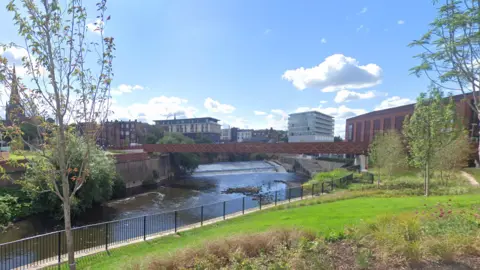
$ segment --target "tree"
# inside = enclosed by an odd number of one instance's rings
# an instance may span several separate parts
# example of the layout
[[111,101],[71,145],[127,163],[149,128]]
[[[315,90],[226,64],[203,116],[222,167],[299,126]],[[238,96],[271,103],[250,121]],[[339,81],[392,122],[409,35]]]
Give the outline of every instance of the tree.
[[434,153],[433,160],[433,166],[440,174],[440,178],[443,183],[447,186],[449,180],[455,171],[467,166],[469,157],[473,153],[470,142],[467,132],[463,132],[463,134],[461,134],[451,143],[439,149]]
[[[88,162],[89,173],[85,175],[85,183],[82,188],[77,193],[72,202],[72,215],[83,213],[94,205],[107,201],[112,197],[113,187],[113,182],[115,175],[115,162],[113,158],[97,147],[93,146],[89,149],[84,137],[76,137],[72,130],[67,135],[67,154],[70,158],[70,164],[73,169],[69,173],[69,178],[76,177],[78,169],[82,166],[84,156],[88,153],[89,157]],[[49,172],[54,171],[58,171],[59,167],[58,157],[55,155],[56,151],[49,151],[46,156],[39,157],[29,162],[26,166],[26,171],[22,181],[17,181],[32,200],[32,204],[36,211],[34,212],[48,212],[54,214],[61,212],[62,204],[60,199],[53,192],[45,192],[51,184],[51,176]],[[76,182],[70,181],[70,189],[73,190]],[[55,181],[60,184],[61,180],[57,174]]]
[[404,134],[407,139],[412,165],[423,170],[424,178],[425,196],[429,195],[429,185],[430,177],[434,168],[432,167],[434,158],[436,152],[449,145],[460,135],[460,130],[456,118],[455,104],[451,97],[445,98],[440,90],[433,86],[429,91],[428,95],[422,92],[417,99],[413,115],[405,119],[404,128]]
[[[479,104],[480,78],[478,75],[480,72],[480,35],[479,37],[480,23],[479,17],[480,11],[480,1],[441,0],[443,1],[434,0],[434,4],[441,2],[439,7],[437,16],[434,21],[430,24],[430,28],[421,38],[410,43],[410,47],[419,47],[424,51],[414,57],[420,59],[420,64],[412,68],[412,72],[418,76],[425,74],[436,87],[451,91],[460,91],[467,99],[471,93],[473,99],[473,103],[467,102],[471,108],[477,115],[480,125],[480,102]],[[477,168],[480,164],[480,158],[476,157]],[[480,143],[478,146],[480,151]]]
[[[22,60],[27,76],[31,79],[28,85],[23,85],[6,59],[0,59],[0,79],[12,93],[18,93],[18,100],[22,99],[20,110],[29,110],[30,114],[44,119],[53,118],[55,125],[44,120],[36,125],[46,134],[51,130],[55,137],[43,136],[42,141],[35,145],[29,145],[30,149],[35,149],[49,165],[50,171],[45,174],[48,184],[46,188],[57,196],[62,203],[69,268],[75,269],[74,245],[71,227],[71,207],[90,172],[90,154],[100,127],[108,115],[110,103],[110,84],[113,76],[112,67],[113,53],[115,49],[113,38],[104,36],[104,27],[110,17],[106,15],[106,0],[100,0],[96,5],[97,16],[87,13],[87,8],[82,5],[82,1],[74,0],[61,1],[55,0],[43,0],[39,1],[27,0],[11,1],[7,4],[7,10],[13,14],[13,21],[25,43],[23,47],[13,43],[2,45],[4,51],[11,46],[26,52]],[[85,135],[86,150],[80,164],[76,168],[71,167],[72,153],[68,152],[69,139],[67,129],[69,123],[85,123],[77,126],[86,129],[79,133]],[[23,120],[19,117],[12,122],[12,127],[5,129],[10,136],[21,135],[18,127]],[[55,159],[47,159],[53,151]],[[91,22],[86,18],[97,18]]]
[[339,136],[335,136],[334,138],[334,142],[343,142],[343,138]]
[[[198,166],[200,162],[198,155],[194,153],[172,153],[171,156],[172,164],[176,170],[176,174],[182,175],[191,174]],[[163,138],[158,141],[158,144],[194,144],[195,142],[191,138],[187,137],[180,133],[167,133]]]
[[370,157],[374,165],[377,169],[380,175],[382,174],[388,176],[389,179],[395,171],[401,169],[405,168],[407,165],[407,157],[404,144],[402,142],[402,138],[400,134],[394,130],[390,130],[381,135],[381,133],[376,135],[370,147]]

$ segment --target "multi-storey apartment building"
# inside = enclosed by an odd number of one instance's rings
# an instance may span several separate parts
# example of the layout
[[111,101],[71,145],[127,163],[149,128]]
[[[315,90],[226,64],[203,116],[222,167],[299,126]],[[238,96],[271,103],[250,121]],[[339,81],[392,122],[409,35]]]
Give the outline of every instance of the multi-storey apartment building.
[[176,132],[184,134],[184,135],[193,139],[196,139],[201,137],[209,139],[216,143],[220,142],[221,127],[218,123],[219,120],[214,118],[208,117],[204,117],[200,118],[177,119],[169,120],[155,120],[155,124],[162,129],[167,133],[172,132]]
[[288,142],[334,142],[334,121],[333,117],[316,111],[308,111],[310,112],[295,113],[289,115],[288,124]]

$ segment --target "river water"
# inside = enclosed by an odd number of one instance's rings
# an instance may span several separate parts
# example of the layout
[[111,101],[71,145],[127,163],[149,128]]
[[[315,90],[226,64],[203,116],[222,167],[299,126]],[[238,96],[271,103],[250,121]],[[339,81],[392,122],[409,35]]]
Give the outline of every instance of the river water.
[[[79,226],[114,220],[143,216],[183,209],[241,198],[244,194],[226,194],[222,192],[229,188],[250,186],[260,188],[262,192],[282,190],[290,186],[294,186],[299,184],[305,179],[293,173],[280,172],[283,168],[274,166],[273,163],[261,161],[252,161],[248,162],[220,163],[202,165],[188,178],[172,181],[163,186],[148,189],[140,188],[136,190],[138,194],[122,199],[108,202],[102,205],[89,210],[85,215],[74,220],[75,226]],[[0,243],[7,242],[60,229],[61,224],[57,221],[47,220],[35,217],[17,223],[11,228],[0,235]]]

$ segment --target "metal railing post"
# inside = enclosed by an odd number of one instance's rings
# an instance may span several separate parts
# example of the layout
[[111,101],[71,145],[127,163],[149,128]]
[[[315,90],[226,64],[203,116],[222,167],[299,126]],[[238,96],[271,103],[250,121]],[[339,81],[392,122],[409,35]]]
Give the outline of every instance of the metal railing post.
[[175,212],[174,210],[174,231],[176,234],[177,230],[177,215],[178,215],[176,210]]
[[223,204],[223,218],[225,221],[226,215],[226,201],[224,201]]
[[262,208],[262,195],[259,195],[259,210],[263,209]]
[[201,226],[203,226],[203,222],[204,216],[203,218],[204,212],[204,208],[202,204],[201,209]]
[[109,225],[108,221],[106,224],[105,222],[105,247],[108,252],[108,233],[109,235],[108,227],[108,223]]
[[324,182],[322,182],[321,194],[324,194]]
[[314,190],[315,184],[312,184],[311,196],[314,197]]
[[334,189],[334,181],[332,178],[331,183],[331,191],[335,190]]
[[290,203],[291,199],[291,188],[289,188],[288,191],[288,200]]
[[245,197],[242,197],[242,214],[245,214]]
[[300,197],[302,201],[303,199],[303,191],[304,193],[303,185],[301,185],[301,187],[300,194],[301,192]]
[[146,240],[146,220],[147,216],[145,215],[143,219],[143,238],[145,242]]
[[277,195],[278,191],[275,191],[275,205],[277,205]]
[[61,232],[59,231],[57,235],[58,241],[58,264],[60,268],[61,258]]

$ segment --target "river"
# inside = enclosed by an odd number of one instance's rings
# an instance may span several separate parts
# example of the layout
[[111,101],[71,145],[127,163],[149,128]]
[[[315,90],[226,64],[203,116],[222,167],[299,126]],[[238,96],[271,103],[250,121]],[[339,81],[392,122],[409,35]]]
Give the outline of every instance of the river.
[[[245,196],[241,194],[226,194],[222,192],[229,188],[251,186],[261,188],[261,192],[282,190],[289,186],[296,186],[305,179],[293,173],[279,172],[283,168],[274,166],[272,162],[258,161],[251,161],[247,162],[229,162],[200,165],[192,175],[186,178],[178,180],[173,180],[165,185],[153,188],[140,188],[130,191],[138,194],[122,199],[108,202],[102,205],[89,210],[86,214],[74,220],[74,225],[79,226],[120,219],[142,216],[188,208],[230,200]],[[47,220],[36,217],[18,222],[0,235],[0,243],[7,242],[39,234],[50,232],[61,228],[61,223],[54,220]]]

